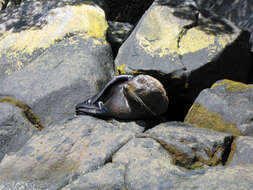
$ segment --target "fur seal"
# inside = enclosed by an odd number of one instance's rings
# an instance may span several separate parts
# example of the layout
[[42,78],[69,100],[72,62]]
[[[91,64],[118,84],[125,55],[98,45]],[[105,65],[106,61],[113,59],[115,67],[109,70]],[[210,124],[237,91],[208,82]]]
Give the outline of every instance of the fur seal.
[[160,115],[166,112],[168,105],[168,98],[165,90],[161,83],[156,79],[148,75],[139,75],[135,76],[129,75],[121,75],[115,77],[103,88],[101,92],[76,106],[76,115],[92,115],[100,117],[111,117],[119,119],[125,119],[129,120],[138,119],[146,119],[152,117],[160,118]]

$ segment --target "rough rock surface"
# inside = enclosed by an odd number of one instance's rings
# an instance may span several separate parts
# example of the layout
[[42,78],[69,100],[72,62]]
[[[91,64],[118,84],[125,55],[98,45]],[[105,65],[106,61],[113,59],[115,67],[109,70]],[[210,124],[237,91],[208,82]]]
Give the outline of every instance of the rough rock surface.
[[[65,6],[60,2],[57,8],[54,2],[30,2],[21,6],[20,10],[27,9],[26,17],[18,17],[18,21],[14,20],[16,22],[10,30],[5,32],[1,40],[2,46],[5,50],[1,51],[2,55],[0,59],[1,74],[0,89],[0,94],[11,96],[15,99],[25,103],[29,105],[37,116],[41,119],[42,124],[46,126],[72,116],[74,113],[75,104],[84,100],[98,92],[113,75],[113,63],[110,45],[105,41],[105,37],[107,26],[103,10],[99,7],[83,3]],[[36,22],[22,24],[20,31],[15,31],[19,23],[28,16],[34,18],[40,14],[40,11],[42,15],[39,20],[39,25],[44,19],[44,25],[37,28]],[[12,73],[8,76],[5,75],[5,71],[16,67],[23,58],[30,64],[18,71]],[[33,12],[33,6],[40,10]],[[15,55],[9,57],[7,52]],[[2,25],[9,25],[7,21]],[[81,25],[79,19],[83,21]],[[7,40],[10,44],[6,45]],[[6,12],[1,15],[5,16]]]
[[10,153],[17,152],[26,142],[28,140],[32,137],[32,135],[36,133],[37,129],[35,129],[33,125],[25,118],[24,114],[21,109],[12,104],[8,103],[4,102],[6,103],[0,103],[0,161],[2,160],[5,155]]
[[[228,20],[222,18],[210,12],[199,12],[188,6],[176,7],[180,5],[162,4],[158,2],[154,2],[153,4],[143,16],[127,40],[123,43],[115,60],[116,68],[120,74],[131,73],[144,73],[153,75],[161,80],[167,90],[169,98],[171,101],[171,106],[170,114],[175,113],[177,108],[181,112],[186,104],[192,103],[200,91],[208,87],[216,81],[220,79],[227,78],[239,81],[247,81],[249,77],[250,67],[249,33],[241,30]],[[243,60],[242,64],[237,64]]]
[[188,113],[185,119],[185,122],[198,127],[206,128],[219,131],[226,132],[236,135],[246,135],[253,136],[253,126],[252,122],[253,114],[253,85],[248,85],[241,83],[229,80],[221,80],[212,85],[211,89],[206,89],[202,91],[195,101]]
[[[221,16],[226,18],[232,21],[238,26],[242,28],[251,32],[251,36],[250,40],[252,44],[253,42],[253,2],[250,0],[233,0],[229,1],[223,0],[196,0],[196,1],[200,8],[210,10]],[[250,49],[253,50],[253,47]]]
[[110,161],[113,154],[131,139],[139,130],[137,126],[136,131],[119,125],[113,125],[105,121],[93,118],[89,116],[82,116],[69,121],[64,124],[56,126],[52,126],[48,129],[43,130],[39,134],[34,136],[24,145],[20,151],[15,154],[5,157],[0,164],[0,189],[6,187],[11,184],[25,183],[29,186],[34,186],[37,188],[42,188],[57,189],[69,183],[81,175],[95,171]]

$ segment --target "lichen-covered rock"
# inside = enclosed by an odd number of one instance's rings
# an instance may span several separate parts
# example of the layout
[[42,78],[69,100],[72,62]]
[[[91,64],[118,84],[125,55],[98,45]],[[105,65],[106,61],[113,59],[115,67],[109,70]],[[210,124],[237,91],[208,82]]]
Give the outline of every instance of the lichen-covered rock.
[[[24,112],[19,108],[17,106],[10,103],[5,102],[5,103],[0,103],[0,162],[6,154],[8,154],[16,152],[35,134],[37,130],[28,120],[25,116]],[[1,98],[0,101],[1,102]]]
[[252,121],[253,115],[253,85],[246,85],[246,84],[229,80],[220,80],[213,84],[211,88],[203,90],[199,95],[192,106],[187,115],[185,119],[185,122],[195,126],[229,133],[236,135],[246,135],[253,136],[253,125]]
[[[108,122],[87,116],[82,116],[69,121],[62,125],[53,126],[48,129],[42,130],[38,135],[34,136],[16,153],[5,157],[0,164],[0,189],[6,187],[11,184],[16,184],[23,183],[27,186],[34,186],[37,188],[41,188],[58,189],[77,179],[78,177],[94,171],[103,166],[110,161],[112,156],[116,152],[134,136],[135,132],[131,131],[124,127],[110,124]],[[94,178],[94,175],[90,174],[87,178]]]
[[1,17],[0,22],[0,35],[1,33],[0,42],[0,48],[1,52],[0,57],[0,78],[6,75],[9,75],[15,71],[20,70],[27,65],[31,63],[40,56],[43,55],[50,46],[54,46],[58,42],[75,33],[82,32],[82,38],[87,39],[87,38],[92,39],[93,43],[99,45],[106,43],[105,40],[105,35],[107,27],[104,11],[97,6],[93,5],[90,0],[86,0],[81,3],[79,0],[68,0],[66,1],[31,1],[22,3],[20,7],[5,10],[0,13]]
[[181,108],[184,104],[180,105],[180,102],[192,103],[200,91],[206,88],[219,79],[227,78],[238,81],[244,81],[248,80],[250,69],[249,33],[240,29],[228,20],[222,18],[210,12],[204,11],[198,11],[180,1],[178,5],[155,2],[153,4],[143,16],[127,40],[123,43],[115,60],[116,68],[120,74],[131,73],[144,73],[152,75],[158,78],[163,84],[167,88],[169,99],[171,99],[171,114],[175,113],[176,108],[182,112]]
[[[228,19],[232,21],[238,26],[242,28],[251,32],[251,36],[250,40],[252,44],[253,42],[253,11],[252,13],[253,7],[253,2],[250,0],[233,0],[229,1],[223,0],[196,0],[197,3],[201,9],[204,9],[212,11],[219,15]],[[253,46],[251,49],[253,50]]]
[[[49,23],[46,22],[44,27],[35,29],[23,29],[9,34],[5,32],[7,36],[2,39],[3,45],[6,48],[6,39],[11,40],[13,36],[16,36],[14,41],[7,50],[13,53],[21,51],[26,52],[31,50],[32,61],[27,61],[28,65],[21,70],[13,73],[9,76],[1,77],[0,84],[0,90],[1,94],[9,95],[15,99],[27,104],[41,120],[42,124],[46,127],[49,125],[70,117],[75,113],[75,105],[80,102],[99,92],[104,85],[113,77],[113,60],[110,46],[105,40],[105,35],[107,27],[103,10],[96,6],[90,5],[84,3],[73,5],[64,6],[50,9],[52,11],[45,11],[43,8],[47,10],[52,1],[42,3],[38,2],[38,6],[45,15],[41,17],[50,19]],[[13,66],[13,62],[6,61],[7,66]],[[23,53],[16,56],[10,56],[14,59],[25,54]],[[0,57],[0,67],[6,65],[2,63]],[[30,2],[33,6],[37,5],[35,2]],[[63,39],[58,39],[60,35]],[[0,68],[0,72],[5,70]],[[5,53],[5,50],[0,53]],[[31,26],[27,24],[28,28]]]

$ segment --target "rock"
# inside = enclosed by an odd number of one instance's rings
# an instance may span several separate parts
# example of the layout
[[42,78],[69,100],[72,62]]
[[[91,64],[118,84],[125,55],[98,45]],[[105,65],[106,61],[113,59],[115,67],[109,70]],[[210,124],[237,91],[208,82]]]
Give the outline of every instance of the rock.
[[178,183],[171,188],[172,189],[183,190],[204,190],[202,189],[209,190],[229,190],[233,189],[240,190],[252,190],[253,186],[251,182],[253,178],[253,169],[252,165],[241,166],[239,164],[238,166],[230,167],[223,167],[211,168],[207,170],[204,174],[198,175],[194,175],[187,180],[183,180]]
[[77,179],[77,180],[63,188],[63,190],[73,190],[71,189],[80,190],[86,189],[89,190],[95,190],[99,189],[108,190],[124,189],[124,179],[125,169],[124,165],[120,164],[108,163],[103,167],[99,169],[98,170],[87,174]]
[[[112,155],[116,152],[134,136],[135,132],[131,131],[124,127],[113,125],[105,121],[90,117],[91,116],[84,116],[70,120],[62,125],[52,126],[48,129],[42,130],[38,135],[34,136],[16,153],[5,157],[0,164],[0,189],[6,187],[11,184],[26,184],[26,186],[32,186],[41,189],[45,188],[52,189],[58,189],[77,179],[78,177],[83,176],[91,179],[94,174],[91,174],[100,168],[110,162]],[[90,173],[87,177],[84,175]]]
[[[250,40],[252,44],[253,42],[253,12],[252,14],[253,6],[253,2],[250,0],[234,0],[227,2],[229,1],[223,0],[209,0],[205,1],[201,0],[196,0],[197,3],[201,9],[204,9],[212,11],[219,15],[228,19],[235,23],[235,24],[241,28],[242,28],[251,32],[251,36]],[[253,47],[251,49],[253,52]]]
[[[187,110],[200,91],[208,87],[216,81],[220,79],[227,78],[243,82],[248,80],[250,70],[249,33],[240,29],[228,20],[222,18],[210,12],[205,11],[199,12],[195,10],[190,6],[180,4],[181,7],[154,2],[138,23],[134,30],[120,48],[115,61],[116,68],[120,74],[144,73],[149,74],[159,79],[165,87],[171,103],[168,116],[171,120],[176,119],[174,115],[179,115],[177,111]],[[242,64],[237,64],[243,60]]]
[[[195,175],[200,175],[205,173],[206,169],[198,170],[202,167],[215,166],[219,164],[223,164],[219,161],[226,162],[227,152],[226,152],[230,147],[232,140],[230,134],[220,133],[198,128],[183,123],[175,122],[167,122],[159,125],[147,131],[143,134],[136,135],[136,138],[132,139],[117,152],[112,158],[112,162],[124,164],[126,168],[126,173],[125,182],[127,189],[175,189],[173,186]],[[230,144],[226,142],[230,140]]]
[[233,157],[232,155],[229,161],[230,161],[230,166],[239,165],[244,165],[246,166],[252,164],[253,162],[252,157],[253,159],[253,139],[252,137],[248,137],[240,136],[241,137],[237,137],[235,141],[233,143],[231,147],[233,152],[232,151]]
[[[25,116],[24,112],[19,108],[12,104],[5,102],[6,103],[0,103],[0,162],[6,154],[10,154],[18,151],[36,132],[37,131],[35,127],[29,122]],[[1,98],[0,101],[1,102]]]
[[[19,47],[24,51],[31,50],[33,61],[27,61],[28,65],[21,70],[1,78],[0,83],[0,90],[1,94],[8,95],[30,106],[33,111],[41,120],[42,125],[46,127],[52,124],[73,116],[75,112],[75,105],[83,100],[97,93],[113,76],[113,60],[110,46],[105,40],[105,34],[107,27],[103,10],[98,7],[86,4],[80,4],[64,6],[60,3],[57,8],[51,1],[46,3],[38,2],[30,2],[27,6],[32,7],[38,4],[38,10],[34,16],[38,14],[42,11],[44,16],[40,16],[42,20],[48,18],[50,22],[42,28],[37,30],[23,29],[19,32],[9,34],[3,41],[11,38],[17,35],[18,39],[15,44],[15,47]],[[56,39],[54,35],[63,37],[51,43],[51,40]],[[6,61],[12,67],[13,63]],[[82,25],[78,22],[83,19]],[[34,39],[29,37],[35,35]],[[17,54],[19,55],[23,57],[24,54]],[[32,27],[35,27],[35,23],[33,23]],[[27,38],[22,38],[23,34]],[[28,23],[27,28],[31,27]],[[37,55],[35,58],[33,52]],[[9,50],[14,47],[10,46]],[[27,43],[23,43],[25,39]],[[63,27],[63,29],[56,28]],[[37,51],[37,44],[39,46]]]
[[90,0],[85,0],[82,4],[77,0],[68,0],[64,1],[51,1],[47,2],[41,1],[24,1],[19,7],[5,10],[1,12],[0,31],[1,36],[0,43],[1,56],[0,57],[0,78],[21,69],[30,64],[39,57],[44,54],[47,49],[67,37],[76,33],[83,33],[82,37],[85,39],[93,37],[92,41],[96,44],[103,44],[107,27],[104,11],[98,7],[92,6]]
[[253,134],[252,120],[253,116],[253,95],[253,85],[247,85],[242,83],[229,80],[220,80],[213,84],[211,88],[203,90],[199,95],[192,106],[187,115],[185,119],[185,122],[198,127],[207,128],[213,130],[225,132],[230,133],[234,135],[247,135],[252,136]]
[[108,27],[107,36],[107,41],[111,44],[114,57],[116,57],[118,50],[122,44],[129,35],[129,34],[133,28],[133,25],[129,24],[131,23],[127,23],[112,21],[108,21],[109,29]]

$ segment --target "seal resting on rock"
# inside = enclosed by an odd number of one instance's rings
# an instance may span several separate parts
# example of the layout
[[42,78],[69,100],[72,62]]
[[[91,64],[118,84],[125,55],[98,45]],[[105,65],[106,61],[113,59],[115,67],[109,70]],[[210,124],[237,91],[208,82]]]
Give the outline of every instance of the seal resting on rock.
[[160,119],[160,115],[166,112],[168,105],[168,98],[165,90],[162,84],[156,79],[148,75],[140,75],[136,76],[128,75],[122,75],[114,77],[104,88],[101,92],[76,106],[76,115],[92,115],[100,117],[111,117],[121,119],[145,119],[153,117]]

